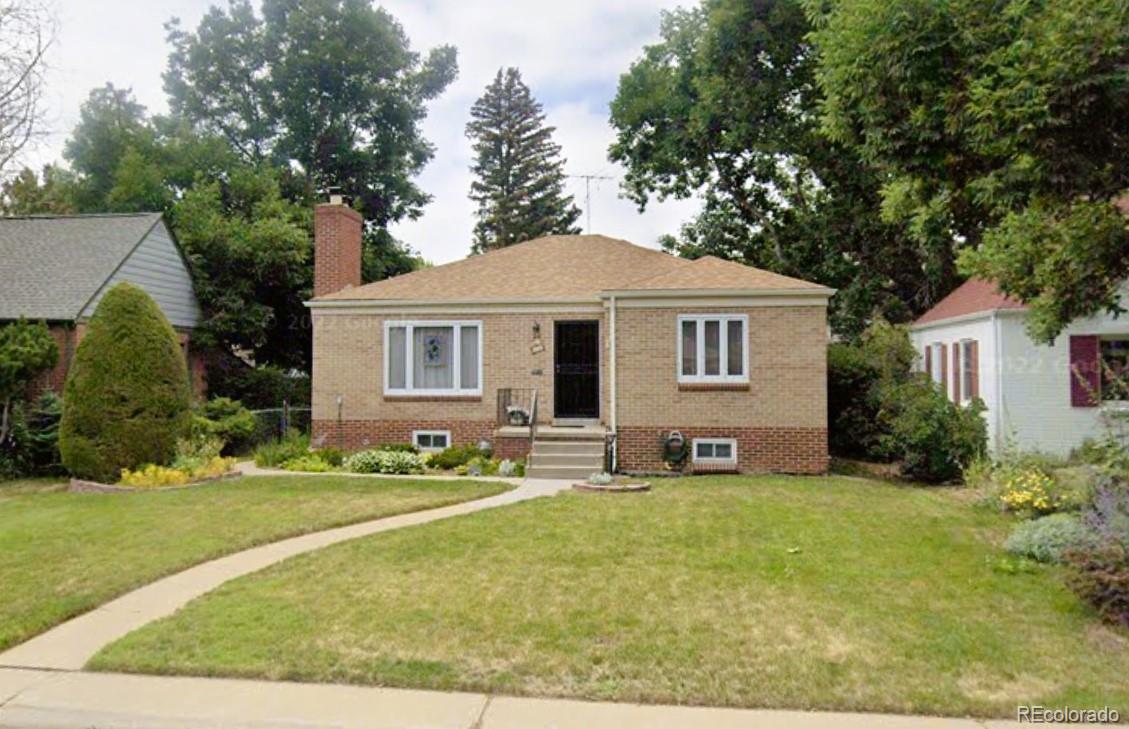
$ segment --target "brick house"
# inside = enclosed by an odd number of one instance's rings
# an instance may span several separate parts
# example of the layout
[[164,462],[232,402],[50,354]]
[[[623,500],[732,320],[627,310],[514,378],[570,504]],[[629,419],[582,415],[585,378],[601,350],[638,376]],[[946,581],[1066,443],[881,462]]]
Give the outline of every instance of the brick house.
[[531,453],[530,476],[584,477],[610,460],[621,471],[652,472],[665,469],[664,450],[676,432],[686,447],[685,470],[769,471],[819,473],[827,469],[826,362],[828,288],[712,257],[691,261],[600,235],[550,236],[370,284],[360,286],[361,218],[338,200],[315,210],[315,298],[309,302],[313,326],[312,406],[314,443],[351,449],[391,442],[413,442],[425,449],[488,441],[500,457],[519,458]]
[[[1028,307],[1002,294],[994,283],[975,277],[965,282],[916,320],[911,329],[911,338],[919,354],[919,366],[952,401],[966,403],[978,397],[984,404],[990,450],[997,453],[1010,448],[1066,456],[1086,440],[1104,437],[1110,416],[1129,409],[1129,320],[1106,312],[1072,321],[1052,345],[1034,343],[1027,331]],[[1129,283],[1121,286],[1121,301],[1129,300]]]
[[195,393],[204,393],[204,368],[202,355],[192,348],[191,336],[200,319],[200,308],[193,290],[189,269],[160,213],[60,216],[35,216],[0,218],[0,324],[23,317],[29,320],[45,320],[59,346],[60,362],[33,387],[33,395],[48,388],[61,393],[73,354],[102,295],[118,282],[127,281],[143,288],[157,303],[178,334],[188,363]]

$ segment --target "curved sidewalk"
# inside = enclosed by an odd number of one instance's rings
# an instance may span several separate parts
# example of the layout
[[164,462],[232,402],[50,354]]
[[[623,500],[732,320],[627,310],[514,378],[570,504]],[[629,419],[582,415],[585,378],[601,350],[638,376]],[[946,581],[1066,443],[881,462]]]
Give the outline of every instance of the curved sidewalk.
[[516,489],[489,497],[438,508],[392,516],[307,534],[259,546],[200,564],[137,589],[55,627],[0,654],[0,667],[63,670],[79,670],[104,646],[153,621],[171,614],[191,600],[208,592],[228,581],[259,570],[293,556],[352,539],[395,529],[416,525],[554,494],[571,486],[569,481],[527,479]]

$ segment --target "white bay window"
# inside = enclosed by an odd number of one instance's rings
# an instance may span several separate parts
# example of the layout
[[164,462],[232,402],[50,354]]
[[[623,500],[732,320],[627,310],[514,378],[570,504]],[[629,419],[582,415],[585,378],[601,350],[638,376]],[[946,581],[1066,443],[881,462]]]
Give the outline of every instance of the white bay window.
[[705,314],[701,315],[679,315],[678,320],[678,381],[688,383],[748,383],[748,316],[741,314]]
[[384,390],[386,394],[401,395],[480,395],[482,370],[481,322],[477,321],[388,321],[384,326],[385,373]]

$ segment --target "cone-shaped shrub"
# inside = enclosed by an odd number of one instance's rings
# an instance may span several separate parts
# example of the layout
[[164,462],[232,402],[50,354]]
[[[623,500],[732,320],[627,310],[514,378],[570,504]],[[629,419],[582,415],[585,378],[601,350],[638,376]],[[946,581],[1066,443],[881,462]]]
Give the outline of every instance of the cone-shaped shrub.
[[176,440],[187,435],[190,425],[190,389],[186,365],[176,334],[156,303],[141,289],[125,282],[108,291],[100,302],[77,349],[64,390],[64,412],[60,428],[59,445],[64,466],[77,477],[115,483],[124,467],[133,469],[144,463],[167,464],[174,454]]

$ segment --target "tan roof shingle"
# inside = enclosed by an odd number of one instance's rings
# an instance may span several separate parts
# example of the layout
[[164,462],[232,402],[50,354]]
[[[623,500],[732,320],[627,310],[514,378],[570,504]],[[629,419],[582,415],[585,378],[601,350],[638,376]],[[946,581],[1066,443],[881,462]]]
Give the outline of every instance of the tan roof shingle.
[[597,299],[604,290],[681,289],[768,290],[797,289],[825,290],[822,286],[712,257],[692,261],[602,235],[561,235],[540,238],[438,266],[318,297],[315,301],[496,301]]
[[825,289],[821,285],[807,281],[782,275],[713,256],[706,256],[692,261],[671,271],[654,277],[643,279],[622,287],[623,290],[722,290],[793,291]]

